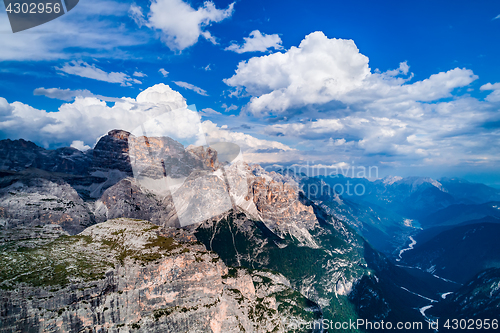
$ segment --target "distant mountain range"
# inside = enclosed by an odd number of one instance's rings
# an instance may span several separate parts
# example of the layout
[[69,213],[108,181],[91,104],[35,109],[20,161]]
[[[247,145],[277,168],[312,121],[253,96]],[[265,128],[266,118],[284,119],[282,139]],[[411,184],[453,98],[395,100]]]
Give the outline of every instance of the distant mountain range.
[[408,218],[424,221],[427,216],[451,205],[466,204],[481,204],[494,201],[500,201],[500,190],[477,183],[471,183],[461,179],[442,178],[438,180],[422,177],[389,177],[371,182],[363,178],[350,178],[339,175],[335,177],[327,177],[323,176],[317,177],[333,188],[337,184],[347,187],[348,180],[353,188],[358,184],[363,185],[364,193],[360,195],[350,195],[342,194],[343,198],[377,205],[396,212]]
[[[422,177],[387,177],[373,182],[363,178],[349,178],[340,174],[335,176],[322,176],[311,178],[304,177],[302,188],[308,197],[321,201],[323,205],[328,206],[332,209],[331,213],[347,221],[354,227],[378,249],[388,254],[397,254],[397,248],[401,246],[401,241],[417,229],[446,224],[456,224],[474,219],[478,219],[489,216],[496,217],[500,216],[500,210],[496,200],[500,200],[500,190],[489,187],[483,184],[471,183],[461,179],[442,178],[438,180]],[[350,195],[338,191],[347,189],[349,185],[351,189]],[[321,196],[315,193],[322,187]],[[357,185],[358,189],[358,196],[353,190]]]
[[488,217],[494,220],[500,218],[500,201],[489,201],[491,202],[476,204],[453,204],[443,209],[428,215],[425,219],[422,220],[422,225],[428,228],[431,227],[456,225],[470,221],[479,220]]

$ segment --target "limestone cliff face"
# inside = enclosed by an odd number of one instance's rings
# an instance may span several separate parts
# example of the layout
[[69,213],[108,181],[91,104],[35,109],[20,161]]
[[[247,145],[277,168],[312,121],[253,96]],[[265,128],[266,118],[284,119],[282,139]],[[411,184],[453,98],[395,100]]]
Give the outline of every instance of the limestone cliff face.
[[217,156],[217,151],[214,149],[210,147],[206,148],[199,146],[198,147],[194,146],[188,146],[187,151],[196,156],[198,160],[202,161],[205,167],[210,169],[215,170],[219,167],[219,162]]
[[[330,320],[346,319],[334,313],[339,304],[339,297],[347,297],[362,276],[369,273],[363,255],[364,241],[344,223],[330,216],[323,210],[302,196],[298,185],[293,177],[272,172],[267,172],[257,165],[250,166],[240,161],[226,166],[222,169],[233,206],[231,211],[207,220],[197,226],[196,235],[209,249],[217,252],[228,265],[270,269],[284,274],[291,282],[292,287],[318,304]],[[215,187],[206,180],[205,193],[206,197],[213,197]]]
[[228,180],[229,191],[236,205],[262,221],[269,229],[282,238],[286,235],[290,235],[303,244],[312,247],[318,247],[309,232],[320,226],[312,208],[301,203],[299,187],[293,179],[273,172],[269,173],[265,171],[258,165],[249,166],[244,162],[238,161],[225,168],[225,174]]
[[196,147],[185,149],[183,145],[173,139],[166,137],[137,137],[130,135],[127,142],[128,148],[127,154],[133,169],[133,175],[137,178],[146,177],[154,179],[159,179],[163,177],[177,178],[186,177],[196,170],[215,170],[217,166],[217,155],[215,151],[201,147]]
[[221,169],[214,172],[204,171],[194,172],[182,182],[183,183],[172,193],[172,197],[179,221],[181,226],[185,226],[197,224],[213,217],[224,213],[232,208],[232,202],[228,190],[226,180]]
[[127,177],[105,191],[99,200],[97,200],[94,206],[94,212],[97,221],[102,222],[111,219],[123,217],[147,220],[157,225],[166,227],[171,226],[179,227],[176,211],[171,196],[162,196],[152,192],[145,188],[134,178]]
[[312,207],[304,205],[299,199],[300,194],[297,185],[293,184],[266,179],[262,177],[258,177],[253,181],[252,188],[253,200],[261,217],[268,227],[278,235],[283,236],[288,234],[307,245],[315,247],[316,245],[311,236],[309,231],[319,227],[319,224]]
[[[215,253],[207,251],[204,246],[196,242],[194,237],[179,229],[163,229],[147,222],[127,219],[117,219],[93,226],[76,236],[57,239],[53,242],[29,249],[12,244],[2,250],[0,273],[2,277],[0,296],[2,300],[0,310],[1,323],[0,332],[20,331],[33,332],[215,332],[286,332],[288,323],[308,320],[314,314],[298,304],[303,301],[303,297],[294,294],[284,278],[268,273],[240,269],[228,268]],[[278,313],[278,298],[282,305]]]

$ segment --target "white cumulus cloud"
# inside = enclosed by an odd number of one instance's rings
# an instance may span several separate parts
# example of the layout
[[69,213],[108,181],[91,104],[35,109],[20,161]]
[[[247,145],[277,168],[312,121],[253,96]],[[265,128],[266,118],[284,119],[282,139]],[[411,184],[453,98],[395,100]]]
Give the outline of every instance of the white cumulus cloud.
[[89,145],[85,145],[83,141],[79,140],[76,140],[71,143],[70,147],[72,147],[81,151],[85,151],[91,148]]
[[321,32],[316,32],[309,35],[300,43],[299,47],[293,47],[285,53],[276,53],[265,56],[252,58],[246,62],[240,62],[234,76],[223,81],[230,86],[245,88],[246,92],[253,96],[248,106],[249,110],[256,115],[272,111],[282,112],[291,107],[300,106],[311,103],[326,103],[360,86],[365,78],[371,74],[368,65],[368,58],[360,53],[353,41],[338,39],[329,39]]
[[487,101],[492,102],[500,102],[500,82],[494,84],[488,83],[480,87],[481,92],[482,91],[492,91],[486,98]]
[[203,5],[197,9],[193,8],[190,4],[181,0],[152,0],[150,4],[149,11],[145,17],[141,8],[136,5],[132,5],[129,12],[131,16],[139,26],[146,26],[152,29],[161,31],[161,38],[170,49],[176,51],[181,51],[195,44],[198,40],[200,36],[215,44],[216,40],[206,28],[211,24],[219,22],[231,16],[233,12],[234,3],[230,4],[226,9],[217,9],[212,1],[205,1]]
[[[309,160],[326,165],[334,162],[355,160],[366,165],[420,167],[434,168],[445,165],[466,166],[486,165],[490,167],[498,162],[500,142],[500,117],[497,112],[500,99],[500,83],[490,83],[482,85],[480,90],[489,92],[483,101],[465,94],[469,85],[479,78],[470,69],[456,68],[434,74],[426,78],[416,81],[408,63],[402,61],[397,68],[383,72],[370,69],[368,57],[360,53],[353,41],[326,37],[322,32],[315,32],[305,37],[298,47],[292,47],[286,51],[252,58],[239,64],[234,75],[224,82],[234,88],[233,94],[243,97],[250,96],[250,100],[243,110],[250,116],[271,121],[261,132],[271,139],[276,138],[286,143],[295,142],[291,147],[300,147],[301,153],[297,160]],[[286,159],[294,156],[285,152],[279,154]]]
[[[307,121],[268,125],[263,131],[271,137],[278,137],[286,140],[295,139],[300,141],[302,146],[316,153],[315,160],[327,162],[332,158],[338,158],[343,155],[348,159],[364,160],[367,165],[379,165],[388,161],[401,163],[408,166],[413,164],[430,166],[470,164],[489,161],[493,163],[495,159],[490,158],[499,154],[500,141],[499,120],[494,107],[489,101],[482,101],[469,97],[465,97],[454,100],[428,104],[415,102],[407,103],[386,110],[373,104],[374,108],[354,110],[334,118],[324,118]],[[306,156],[314,153],[304,152]],[[331,144],[324,145],[324,141]],[[323,155],[317,154],[322,151]]]
[[[113,129],[133,130],[148,120],[171,111],[187,107],[182,95],[163,84],[158,84],[143,91],[135,98],[120,98],[110,107],[102,100],[96,97],[76,97],[75,102],[63,104],[55,113],[37,109],[20,102],[13,102],[4,106],[3,98],[0,98],[0,111],[4,108],[11,109],[11,112],[0,112],[0,132],[3,138],[22,138],[34,141],[45,146],[56,144],[64,144],[68,145],[76,141],[82,141],[84,145],[93,145],[98,137]],[[179,126],[179,128],[185,128],[189,126]]]
[[252,58],[239,64],[235,74],[223,82],[235,88],[237,92],[250,95],[251,99],[246,108],[251,113],[257,116],[273,114],[285,115],[296,112],[295,109],[313,105],[320,105],[335,101],[348,105],[361,103],[394,104],[412,101],[433,101],[450,96],[455,88],[466,86],[477,78],[471,70],[457,68],[446,72],[435,74],[427,79],[410,84],[406,83],[411,77],[406,78],[400,77],[409,73],[409,65],[405,62],[401,63],[398,69],[382,73],[372,72],[369,66],[369,58],[360,53],[353,40],[329,38],[321,32],[314,32],[305,37],[298,47],[292,47],[284,53],[279,52],[264,56]]
[[238,106],[232,104],[228,106],[226,103],[224,103],[220,106],[222,106],[226,112],[231,112],[229,111],[237,110],[238,108]]
[[278,50],[282,49],[282,41],[278,34],[267,35],[262,33],[258,30],[255,30],[250,33],[249,37],[244,37],[244,44],[240,45],[234,43],[224,49],[226,50],[233,51],[237,53],[254,52],[265,52],[270,49]]
[[219,127],[217,124],[209,120],[205,120],[202,124],[203,129],[207,136],[208,143],[223,142],[231,142],[240,146],[243,152],[248,153],[253,153],[259,150],[275,149],[281,151],[289,151],[294,150],[283,143],[276,141],[259,139],[251,135],[240,132],[235,132],[230,130],[224,125]]
[[6,99],[2,97],[0,97],[0,117],[3,117],[11,115],[13,110],[14,110],[14,107],[10,105]]

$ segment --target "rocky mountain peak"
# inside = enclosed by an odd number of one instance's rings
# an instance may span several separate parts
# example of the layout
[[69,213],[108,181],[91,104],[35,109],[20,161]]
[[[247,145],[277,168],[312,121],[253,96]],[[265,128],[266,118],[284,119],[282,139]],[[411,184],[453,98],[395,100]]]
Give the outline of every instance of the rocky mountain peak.
[[107,135],[108,136],[112,137],[118,140],[127,140],[131,133],[123,130],[115,129],[110,131],[109,131]]
[[30,149],[37,150],[44,149],[39,147],[34,143],[32,141],[28,141],[21,138],[22,139],[14,140],[8,139],[0,141],[1,143],[2,148],[9,147],[9,148],[13,148]]
[[96,145],[93,151],[93,158],[92,165],[94,169],[117,169],[126,173],[132,175],[132,170],[130,163],[128,141],[130,134],[129,132],[118,130],[113,130],[101,138]]
[[394,184],[394,183],[402,180],[403,178],[399,176],[387,176],[383,178],[382,181],[385,184],[390,185]]

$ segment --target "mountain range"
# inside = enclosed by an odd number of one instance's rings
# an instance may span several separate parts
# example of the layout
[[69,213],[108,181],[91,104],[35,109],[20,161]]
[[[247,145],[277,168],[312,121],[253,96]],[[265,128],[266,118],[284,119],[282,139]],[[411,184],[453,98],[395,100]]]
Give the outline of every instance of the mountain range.
[[[84,152],[71,148],[47,150],[25,140],[0,140],[0,262],[1,332],[20,331],[80,332],[88,330],[106,332],[330,332],[319,323],[356,321],[425,322],[432,318],[420,310],[432,300],[434,315],[451,316],[439,309],[447,304],[459,304],[482,285],[497,280],[498,252],[489,248],[498,232],[496,200],[500,200],[499,190],[455,179],[388,178],[371,182],[365,179],[341,177],[308,177],[285,170],[269,173],[258,165],[249,165],[240,159],[219,161],[217,147],[185,147],[169,137],[136,137],[125,131],[113,130],[99,140],[95,147]],[[356,197],[329,191],[321,193],[311,191],[312,185],[334,187],[349,181],[365,186],[366,194]],[[462,317],[490,314],[496,303],[485,303],[474,299],[473,312],[460,311]],[[483,261],[461,261],[460,246],[466,252],[484,244],[470,255],[484,254]],[[371,331],[365,327],[349,328],[348,332]],[[416,246],[405,250],[410,238],[417,241]],[[454,292],[453,297],[440,297],[445,292]],[[488,220],[470,221],[471,217]]]

